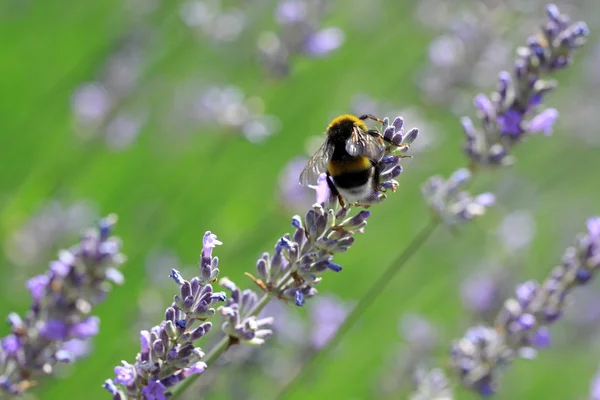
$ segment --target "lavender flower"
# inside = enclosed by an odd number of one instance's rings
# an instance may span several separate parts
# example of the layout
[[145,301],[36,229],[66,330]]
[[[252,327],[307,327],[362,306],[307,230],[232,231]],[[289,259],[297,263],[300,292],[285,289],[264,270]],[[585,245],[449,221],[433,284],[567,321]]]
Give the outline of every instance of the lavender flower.
[[555,5],[548,5],[547,10],[548,19],[537,34],[529,38],[527,47],[518,47],[513,76],[505,71],[500,73],[497,90],[489,97],[481,93],[475,97],[474,103],[478,111],[482,129],[478,130],[467,116],[462,119],[462,123],[466,137],[465,151],[474,165],[505,165],[511,162],[510,149],[528,134],[539,132],[550,134],[559,113],[554,109],[538,110],[544,96],[556,87],[556,82],[544,80],[542,76],[554,73],[572,64],[572,59],[575,49],[583,45],[589,32],[585,22],[570,24],[568,16],[561,14]]
[[452,364],[459,374],[461,383],[468,388],[475,390],[483,395],[490,395],[496,391],[498,374],[501,368],[509,365],[516,357],[533,358],[536,354],[536,349],[550,346],[550,333],[548,327],[561,317],[568,296],[573,288],[586,284],[600,266],[600,217],[589,219],[587,224],[588,232],[577,237],[575,245],[566,249],[561,264],[554,269],[546,280],[541,284],[535,281],[529,281],[517,286],[515,298],[506,300],[496,319],[495,328],[480,326],[469,329],[463,338],[453,343],[451,352]]
[[428,179],[422,187],[422,193],[430,208],[435,217],[440,219],[449,226],[454,226],[468,222],[476,217],[484,214],[487,208],[493,205],[495,201],[494,195],[490,193],[483,193],[473,197],[466,191],[460,190],[471,180],[471,174],[469,170],[464,168],[456,171],[446,180],[439,176],[434,176]]
[[139,135],[147,120],[147,112],[143,110],[122,111],[124,99],[130,96],[139,84],[145,54],[147,50],[148,36],[139,25],[123,40],[114,53],[110,55],[102,70],[101,76],[94,81],[82,83],[73,93],[71,99],[71,105],[74,125],[78,136],[84,139],[91,139],[97,137],[103,138],[112,150],[122,150],[131,145]]
[[[214,307],[217,303],[225,301],[226,295],[222,292],[214,292],[211,284],[218,278],[218,258],[212,256],[213,248],[221,243],[213,233],[207,231],[203,238],[203,246],[199,266],[200,274],[189,281],[185,280],[177,270],[173,269],[169,276],[179,285],[180,292],[175,296],[172,305],[165,311],[165,319],[158,325],[140,332],[141,351],[137,354],[134,365],[122,360],[122,366],[114,367],[115,379],[105,381],[104,387],[113,395],[113,399],[141,398],[161,400],[169,397],[168,389],[192,376],[200,374],[208,367],[203,360],[205,354],[200,347],[195,347],[194,343],[208,332],[213,325],[206,321],[216,313]],[[119,389],[115,384],[121,385],[124,389]]]
[[[347,251],[354,241],[354,233],[362,233],[371,212],[363,210],[350,217],[351,207],[341,208],[328,189],[323,175],[315,188],[317,193],[317,201],[303,218],[295,215],[292,219],[292,227],[296,229],[293,235],[285,234],[276,242],[274,254],[265,252],[257,262],[257,278],[251,277],[262,290],[281,299],[293,301],[297,306],[302,306],[306,300],[318,294],[315,286],[319,284],[325,271],[341,272],[342,267],[333,262],[333,254]],[[382,134],[388,141],[383,157],[379,162],[381,192],[377,192],[361,206],[366,206],[384,201],[386,197],[385,191],[390,190],[395,191],[399,183],[395,179],[401,172],[400,160],[408,150],[411,143],[418,137],[418,129],[413,129],[404,135],[402,118],[398,117],[390,124],[388,117],[383,120]]]
[[[232,132],[242,135],[249,141],[253,143],[261,142],[278,131],[281,123],[277,117],[266,113],[263,99],[256,96],[246,96],[242,89],[234,85],[211,85],[200,90],[200,93],[194,92],[191,99],[184,98],[182,102],[188,114],[192,114],[193,122],[198,122],[202,125],[217,126],[228,132]],[[189,111],[189,104],[193,105]]]
[[287,76],[290,70],[290,59],[297,54],[302,54],[314,57],[324,57],[341,46],[345,39],[345,34],[340,28],[332,27],[322,29],[318,28],[328,5],[328,0],[281,0],[276,8],[275,17],[280,26],[280,32],[263,32],[259,38],[258,45],[262,59],[267,69],[277,77]]
[[310,336],[310,341],[313,348],[317,350],[326,346],[334,337],[340,326],[345,320],[349,310],[347,305],[335,297],[329,296],[320,296],[311,302],[310,323],[311,327]]
[[435,369],[428,371],[420,367],[415,373],[415,377],[414,378],[416,389],[409,397],[410,400],[452,400],[454,399],[449,380],[441,369]]
[[182,3],[180,7],[180,16],[185,24],[207,38],[218,44],[231,42],[239,38],[248,24],[248,15],[240,8],[221,9],[221,5],[215,2],[209,2],[197,0],[193,0]]
[[220,280],[220,285],[225,287],[231,291],[231,295],[224,306],[219,307],[219,311],[225,320],[222,329],[229,337],[232,344],[242,342],[248,345],[255,346],[259,346],[265,343],[265,339],[271,336],[273,332],[270,328],[273,324],[274,320],[272,317],[258,318],[254,315],[255,311],[254,309],[258,303],[258,296],[251,290],[247,289],[241,292],[232,281],[226,278]]
[[120,239],[110,236],[117,217],[112,214],[100,221],[96,230],[89,230],[83,234],[79,244],[59,253],[59,259],[50,263],[47,272],[29,280],[27,287],[33,299],[32,307],[23,318],[14,313],[9,314],[8,320],[12,333],[0,340],[0,393],[18,395],[33,385],[33,378],[52,374],[55,365],[59,362],[73,362],[77,356],[68,350],[74,339],[84,340],[98,334],[100,319],[90,315],[94,306],[102,302],[110,289],[110,283],[122,283],[122,274],[117,269],[126,259],[120,252],[121,244]]
[[280,173],[278,181],[278,193],[282,207],[295,212],[307,209],[314,201],[314,193],[306,187],[298,184],[297,179],[306,164],[308,160],[306,157],[295,157],[287,163]]

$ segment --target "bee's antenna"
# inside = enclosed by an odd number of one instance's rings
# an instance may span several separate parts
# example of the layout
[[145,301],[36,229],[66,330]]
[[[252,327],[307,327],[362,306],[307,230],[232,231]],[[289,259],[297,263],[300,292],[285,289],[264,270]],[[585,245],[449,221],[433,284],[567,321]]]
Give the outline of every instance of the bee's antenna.
[[370,119],[380,123],[383,123],[383,120],[370,114],[365,114],[361,116],[358,118],[362,120],[369,119]]

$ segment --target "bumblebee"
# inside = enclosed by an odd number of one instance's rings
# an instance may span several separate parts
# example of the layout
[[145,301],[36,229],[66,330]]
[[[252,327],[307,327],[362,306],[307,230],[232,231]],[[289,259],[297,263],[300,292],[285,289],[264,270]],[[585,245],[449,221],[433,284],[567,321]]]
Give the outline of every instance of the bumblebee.
[[380,119],[368,114],[358,117],[348,114],[333,118],[326,131],[326,140],[310,159],[300,175],[299,184],[304,185],[313,184],[321,173],[326,173],[327,184],[332,193],[338,197],[341,206],[345,207],[345,200],[349,202],[359,202],[367,199],[378,190],[380,172],[377,165],[383,156],[385,148],[382,135],[375,129],[368,129],[365,120],[370,119],[379,122],[384,122]]

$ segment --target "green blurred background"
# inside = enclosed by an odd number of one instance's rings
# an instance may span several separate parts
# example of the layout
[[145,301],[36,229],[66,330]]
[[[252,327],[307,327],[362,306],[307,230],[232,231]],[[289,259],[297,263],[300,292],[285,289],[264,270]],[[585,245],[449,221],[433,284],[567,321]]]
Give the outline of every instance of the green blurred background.
[[[349,252],[335,258],[345,268],[341,274],[328,273],[318,290],[350,303],[357,300],[430,218],[420,195],[420,186],[430,174],[447,175],[466,162],[460,150],[462,134],[457,115],[473,114],[468,101],[476,92],[493,90],[497,71],[510,67],[514,49],[544,18],[543,2],[487,1],[488,11],[481,11],[482,2],[331,1],[318,17],[318,27],[338,26],[346,35],[342,45],[323,58],[299,53],[290,58],[289,72],[279,77],[260,61],[257,42],[269,42],[265,31],[281,32],[273,16],[277,3],[268,0],[202,2],[217,14],[236,11],[216,25],[194,26],[192,8],[181,1],[140,0],[36,1],[0,1],[0,172],[0,241],[3,245],[0,287],[0,314],[26,311],[30,301],[23,287],[28,278],[43,271],[58,249],[76,241],[79,230],[108,212],[120,215],[116,231],[124,243],[126,284],[117,288],[97,310],[102,322],[100,335],[92,342],[92,354],[59,371],[59,378],[42,382],[29,396],[44,399],[108,399],[101,385],[121,359],[133,361],[138,348],[138,330],[159,322],[176,288],[166,275],[174,265],[191,278],[200,251],[203,232],[211,229],[225,244],[217,249],[223,275],[250,287],[244,272],[253,270],[256,258],[289,229],[290,217],[312,200],[294,202],[281,189],[286,164],[310,151],[310,138],[320,134],[334,115],[345,112],[360,113],[366,98],[378,100],[381,116],[396,111],[405,116],[406,125],[422,129],[414,158],[405,161],[399,189],[385,204],[374,207],[368,228]],[[480,175],[472,192],[493,191],[498,197],[497,208],[455,234],[440,228],[402,270],[331,356],[317,365],[309,379],[300,383],[291,398],[339,399],[406,398],[406,371],[395,372],[390,355],[407,346],[398,322],[408,313],[418,313],[437,327],[438,340],[430,366],[444,365],[446,346],[477,319],[461,299],[461,286],[470,273],[504,268],[512,281],[545,278],[575,234],[584,230],[586,217],[599,214],[597,113],[600,53],[597,40],[599,5],[590,1],[557,4],[576,19],[590,17],[592,36],[571,70],[558,76],[560,86],[548,103],[562,112],[553,137],[534,136],[518,148],[514,168]],[[503,379],[498,399],[587,399],[600,352],[595,319],[586,326],[574,319],[557,324],[553,347],[534,361],[518,361]],[[251,371],[214,366],[213,389],[192,390],[186,398],[245,399],[271,397],[300,365],[292,343],[274,340],[263,363],[287,362],[287,375],[270,376],[260,365]],[[244,92],[257,115],[263,114],[272,133],[257,141],[239,126],[195,118],[197,96],[209,85],[234,85]],[[592,284],[570,307],[572,314],[593,312],[599,299]],[[75,94],[88,83],[110,81],[115,94],[109,101],[92,90],[83,100]],[[467,25],[463,47],[456,44],[457,26]],[[288,312],[303,321],[308,318],[307,309],[291,308]],[[458,399],[477,398],[466,391],[456,390]],[[382,388],[391,375],[398,387]],[[228,29],[243,21],[241,32]],[[486,40],[471,47],[472,38]],[[507,244],[515,236],[519,246]],[[439,57],[452,44],[453,51]]]

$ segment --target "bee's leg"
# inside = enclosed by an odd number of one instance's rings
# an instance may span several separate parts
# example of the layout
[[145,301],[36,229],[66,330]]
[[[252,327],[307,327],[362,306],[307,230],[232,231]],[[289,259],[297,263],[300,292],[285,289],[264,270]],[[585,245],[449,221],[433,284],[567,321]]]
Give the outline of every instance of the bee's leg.
[[346,207],[345,202],[331,179],[329,172],[327,172],[326,177],[326,181],[330,190],[334,195],[338,197],[338,200],[341,207],[345,209]]
[[370,114],[365,114],[361,116],[358,118],[362,120],[369,119],[370,119],[380,123],[383,123],[383,120]]

